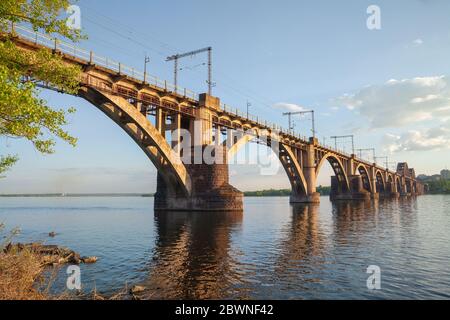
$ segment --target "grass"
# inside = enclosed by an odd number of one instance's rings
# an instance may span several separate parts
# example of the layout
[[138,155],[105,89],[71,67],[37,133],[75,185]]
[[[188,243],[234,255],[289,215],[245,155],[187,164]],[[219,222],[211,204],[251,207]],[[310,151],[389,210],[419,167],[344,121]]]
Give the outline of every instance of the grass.
[[52,273],[49,277],[44,277],[43,272],[47,263],[42,255],[25,248],[21,250],[14,246],[7,251],[7,247],[11,242],[12,238],[19,233],[19,229],[14,229],[6,233],[4,224],[0,223],[0,300],[39,300],[60,299],[65,296],[56,297],[50,296],[49,291],[52,282],[56,273]]
[[44,268],[40,257],[29,250],[25,249],[20,251],[13,250],[7,253],[3,252],[0,253],[0,300],[42,300],[49,299],[49,297],[45,291],[38,291],[36,285],[43,281],[42,273]]
[[55,280],[59,267],[52,267],[52,272],[47,272],[50,264],[55,261],[54,258],[35,250],[30,247],[25,246],[19,249],[18,246],[10,245],[12,238],[18,234],[20,230],[16,229],[6,232],[4,225],[0,222],[0,300],[72,300],[76,299],[87,300],[113,300],[134,299],[138,298],[129,292],[127,286],[122,290],[111,296],[105,297],[99,294],[95,288],[92,292],[85,294],[78,292],[74,293],[66,292],[57,295],[50,293],[50,289]]

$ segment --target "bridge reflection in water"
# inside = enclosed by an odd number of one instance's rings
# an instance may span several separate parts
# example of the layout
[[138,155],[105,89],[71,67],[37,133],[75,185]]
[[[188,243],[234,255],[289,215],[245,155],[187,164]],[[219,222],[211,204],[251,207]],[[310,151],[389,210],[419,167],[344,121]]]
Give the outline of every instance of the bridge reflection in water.
[[[291,212],[282,222],[274,220],[272,229],[267,230],[267,224],[272,225],[271,221],[262,222],[264,233],[258,236],[259,230],[253,228],[250,232],[244,226],[246,217],[240,212],[219,212],[215,213],[193,212],[156,212],[154,217],[157,237],[153,255],[147,266],[149,274],[148,279],[143,283],[148,289],[141,298],[185,299],[270,298],[306,298],[333,297],[340,287],[356,282],[360,283],[361,294],[367,294],[364,283],[366,278],[365,268],[375,260],[383,256],[384,246],[380,245],[390,238],[414,237],[407,234],[411,224],[417,223],[414,216],[415,198],[390,200],[338,202],[326,204],[290,205]],[[398,230],[403,230],[403,234],[387,232],[384,239],[382,230],[388,223]],[[254,219],[256,212],[247,213]],[[251,253],[251,260],[243,253]],[[282,206],[283,213],[288,208]],[[260,219],[265,219],[261,212]]]
[[155,223],[157,230],[156,248],[150,264],[150,276],[146,285],[150,290],[150,298],[189,298],[198,299],[219,298],[232,290],[233,286],[241,282],[238,265],[231,254],[231,237],[234,232],[239,232],[243,217],[243,212],[184,212],[162,211],[155,213]]

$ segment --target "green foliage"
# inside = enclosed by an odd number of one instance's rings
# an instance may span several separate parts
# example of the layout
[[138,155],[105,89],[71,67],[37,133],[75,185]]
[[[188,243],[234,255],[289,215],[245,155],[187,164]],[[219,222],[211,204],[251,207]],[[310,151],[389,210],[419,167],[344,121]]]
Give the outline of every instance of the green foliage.
[[83,36],[79,30],[70,29],[66,24],[66,20],[60,18],[62,12],[63,12],[71,5],[71,1],[67,0],[1,0],[0,5],[0,30],[5,30],[9,22],[19,23],[24,22],[30,23],[35,31],[42,30],[48,34],[57,34],[75,41],[79,39]]
[[446,180],[442,179],[440,180],[427,182],[428,186],[428,193],[433,194],[450,194],[450,180]]
[[331,191],[331,187],[329,186],[318,186],[315,190],[323,196],[328,195],[330,195]]
[[[74,94],[78,92],[78,88],[81,68],[66,64],[58,54],[54,54],[51,50],[43,49],[36,52],[21,50],[9,38],[4,36],[0,44],[0,136],[4,136],[16,138],[24,138],[32,142],[36,149],[43,153],[54,153],[55,137],[75,146],[77,140],[62,128],[68,123],[66,115],[75,111],[72,107],[68,111],[52,109],[45,100],[39,98],[39,91],[36,85],[36,81],[43,81],[63,92]],[[47,33],[61,36],[74,40],[78,40],[83,37],[78,30],[72,30],[66,26],[66,20],[60,18],[61,13],[70,5],[70,1],[66,0],[0,0],[0,32],[4,33],[7,27],[11,22],[20,23],[28,22],[35,30],[42,30]],[[7,156],[0,159],[0,174],[8,169],[18,158]]]
[[[268,189],[270,190],[252,191],[244,192],[244,195],[248,197],[261,197],[280,196],[290,196],[291,194],[291,189],[280,189],[282,190]],[[317,192],[318,192],[322,195],[329,195],[331,191],[331,187],[326,187],[320,186],[318,187],[317,188]]]
[[244,192],[245,197],[246,196],[253,197],[259,197],[278,196],[288,196],[291,194],[291,190],[289,189],[280,189],[282,190],[268,189],[270,190],[252,191]]
[[0,173],[7,171],[10,167],[11,168],[14,163],[17,162],[18,158],[13,156],[0,156]]

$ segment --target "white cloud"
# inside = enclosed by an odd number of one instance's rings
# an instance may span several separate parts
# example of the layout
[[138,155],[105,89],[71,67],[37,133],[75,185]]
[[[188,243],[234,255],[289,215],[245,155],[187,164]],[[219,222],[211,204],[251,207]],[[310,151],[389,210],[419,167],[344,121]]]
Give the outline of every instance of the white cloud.
[[290,103],[279,102],[279,103],[274,104],[273,107],[282,111],[291,112],[303,111],[307,110],[303,107],[299,105]]
[[386,134],[384,140],[385,150],[391,153],[401,151],[425,151],[445,149],[450,148],[450,129],[448,125],[446,126],[441,126],[428,129],[423,132],[416,130],[411,130],[400,135]]
[[423,44],[423,40],[419,38],[417,39],[416,39],[413,41],[413,45],[416,46],[421,46]]
[[353,94],[345,94],[334,100],[338,105],[343,106],[360,114],[368,119],[372,128],[394,127],[403,126],[427,120],[439,118],[444,118],[450,116],[450,79],[446,76],[435,76],[433,77],[420,77],[409,79],[400,80],[392,79],[381,85],[368,86]]

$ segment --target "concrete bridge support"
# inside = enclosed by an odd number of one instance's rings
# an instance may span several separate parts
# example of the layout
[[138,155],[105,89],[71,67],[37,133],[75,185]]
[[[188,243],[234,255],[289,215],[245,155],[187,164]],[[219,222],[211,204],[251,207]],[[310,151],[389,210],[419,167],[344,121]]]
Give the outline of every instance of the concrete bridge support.
[[[216,159],[223,159],[222,163],[208,164],[204,163],[198,164],[189,164],[185,166],[191,178],[192,189],[190,195],[179,195],[171,193],[170,186],[166,185],[165,181],[158,173],[157,186],[157,191],[154,198],[155,204],[154,203],[155,210],[194,211],[239,211],[243,210],[243,193],[238,190],[229,184],[229,176],[228,163],[226,158],[227,152],[226,147],[220,146],[216,146],[214,150]],[[204,152],[206,148],[211,147],[205,145],[200,149]]]
[[316,187],[316,174],[315,153],[315,149],[314,147],[317,142],[317,139],[311,138],[309,142],[306,146],[306,152],[303,159],[304,163],[303,172],[305,178],[306,186],[306,194],[292,193],[290,199],[290,203],[320,203],[320,193],[317,192]]
[[408,189],[407,182],[405,178],[406,177],[402,177],[401,179],[401,183],[400,188],[401,189],[400,196],[403,197],[407,197],[412,195]]
[[[238,190],[229,184],[229,173],[228,166],[227,147],[218,143],[218,139],[213,139],[212,120],[211,109],[218,109],[220,104],[219,99],[205,94],[200,95],[199,107],[195,116],[186,127],[190,131],[191,143],[191,149],[182,151],[190,153],[190,161],[184,164],[191,180],[191,193],[187,195],[174,194],[164,180],[158,177],[157,184],[157,191],[155,195],[155,210],[224,211],[239,211],[243,210],[243,193]],[[177,145],[180,140],[180,136],[179,132],[174,130],[181,127],[181,123],[179,115],[173,119],[172,136],[172,146],[179,154],[181,151]],[[174,131],[178,133],[174,137]]]
[[350,190],[346,192],[342,192],[342,188],[339,186],[339,182],[336,176],[331,177],[331,191],[330,198],[332,201],[341,200],[370,200],[371,196],[370,192],[366,191],[363,186],[362,176],[358,175],[352,175],[348,177],[350,186]]
[[397,192],[396,187],[394,183],[390,181],[389,180],[386,184],[385,192],[383,195],[384,198],[398,198],[400,197],[400,193]]
[[370,167],[369,171],[370,179],[370,186],[371,192],[370,194],[372,199],[379,199],[380,195],[378,191],[377,185],[376,170],[376,164],[373,165],[375,166]]

